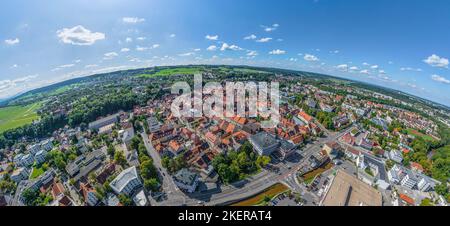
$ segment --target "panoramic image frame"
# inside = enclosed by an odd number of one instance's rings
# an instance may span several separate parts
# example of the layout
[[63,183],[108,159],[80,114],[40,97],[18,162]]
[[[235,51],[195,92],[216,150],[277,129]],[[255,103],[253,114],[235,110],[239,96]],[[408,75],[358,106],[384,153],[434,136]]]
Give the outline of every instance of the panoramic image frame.
[[284,214],[293,214],[299,209],[355,206],[376,207],[447,206],[450,201],[450,1],[367,0],[228,1],[208,0],[156,0],[40,1],[18,0],[1,2],[0,14],[0,211],[13,207],[54,208],[89,207],[94,209],[128,207],[166,212],[174,222],[276,222]]

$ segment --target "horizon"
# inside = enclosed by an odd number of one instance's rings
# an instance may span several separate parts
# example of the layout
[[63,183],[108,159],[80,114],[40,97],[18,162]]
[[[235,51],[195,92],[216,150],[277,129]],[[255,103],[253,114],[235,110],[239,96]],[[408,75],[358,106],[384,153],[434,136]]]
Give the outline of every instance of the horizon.
[[88,1],[60,2],[45,1],[37,3],[22,0],[6,3],[0,10],[2,21],[0,40],[0,56],[3,60],[0,64],[0,100],[6,100],[32,90],[75,78],[132,68],[191,64],[228,65],[242,65],[279,68],[317,73],[371,84],[399,91],[450,107],[450,75],[448,67],[450,31],[448,21],[450,17],[446,12],[450,7],[448,2],[389,1],[365,2],[350,0],[345,3],[327,0],[306,0],[278,4],[267,1],[249,2],[229,1],[227,11],[220,2],[199,0],[195,7],[183,1],[99,1],[92,3]]

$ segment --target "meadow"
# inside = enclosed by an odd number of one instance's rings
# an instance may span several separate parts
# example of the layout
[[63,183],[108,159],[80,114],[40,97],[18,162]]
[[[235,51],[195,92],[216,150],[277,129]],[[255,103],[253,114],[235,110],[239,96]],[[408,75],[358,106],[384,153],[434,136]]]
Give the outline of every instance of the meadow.
[[12,106],[0,108],[0,134],[7,130],[16,128],[31,123],[35,120],[39,119],[39,115],[35,112],[40,108],[41,104],[39,103],[29,104],[31,105],[21,106]]

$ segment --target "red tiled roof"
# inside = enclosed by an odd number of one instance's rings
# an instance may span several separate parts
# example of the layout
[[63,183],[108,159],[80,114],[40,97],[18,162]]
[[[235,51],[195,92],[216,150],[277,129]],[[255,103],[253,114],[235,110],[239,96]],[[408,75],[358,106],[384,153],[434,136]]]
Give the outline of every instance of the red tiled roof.
[[303,111],[302,110],[299,114],[300,118],[301,117],[308,122],[310,122],[312,119],[312,117],[305,112]]
[[414,199],[413,199],[405,194],[401,194],[399,195],[400,199],[401,199],[407,203],[411,205],[415,205],[415,203]]

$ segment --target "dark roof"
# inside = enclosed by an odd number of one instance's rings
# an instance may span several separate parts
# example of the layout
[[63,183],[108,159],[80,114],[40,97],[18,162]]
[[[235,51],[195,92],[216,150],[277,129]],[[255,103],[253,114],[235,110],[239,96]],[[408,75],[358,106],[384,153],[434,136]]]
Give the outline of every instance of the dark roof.
[[180,170],[174,175],[174,179],[179,182],[187,185],[191,185],[194,184],[195,181],[197,177],[198,177],[196,173],[192,172],[185,168],[184,168]]
[[278,142],[275,137],[270,134],[266,132],[261,132],[251,136],[250,139],[257,145],[262,148],[267,148],[272,146]]

